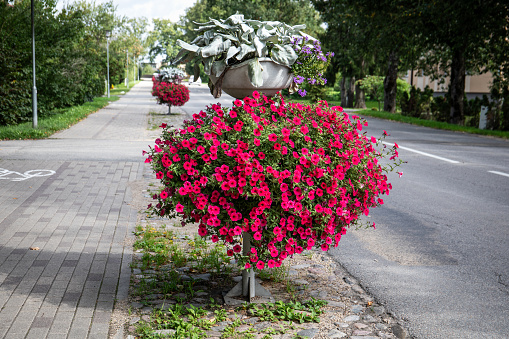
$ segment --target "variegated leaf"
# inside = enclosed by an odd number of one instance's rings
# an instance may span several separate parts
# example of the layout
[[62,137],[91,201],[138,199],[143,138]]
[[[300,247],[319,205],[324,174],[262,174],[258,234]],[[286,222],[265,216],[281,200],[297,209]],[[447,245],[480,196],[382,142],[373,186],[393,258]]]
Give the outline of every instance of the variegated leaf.
[[228,60],[233,57],[239,52],[240,52],[241,48],[240,47],[232,46],[228,49],[227,53],[226,60]]
[[212,64],[211,70],[211,74],[213,74],[217,77],[219,77],[222,73],[226,67],[226,60],[222,59],[224,60],[214,61]]
[[271,59],[275,62],[282,65],[290,67],[290,66],[294,64],[298,57],[297,53],[293,50],[292,46],[288,45],[284,45],[282,46],[278,44],[275,44],[272,50],[272,52]]
[[223,50],[223,41],[221,36],[215,36],[212,42],[207,46],[202,48],[201,50],[201,54],[203,58],[207,58],[213,56],[219,55]]
[[191,52],[195,52],[196,53],[200,47],[198,46],[189,44],[179,39],[178,39],[176,43],[182,48]]
[[262,75],[263,69],[257,58],[256,58],[249,60],[248,67],[248,75],[251,82],[253,86],[258,87],[262,86],[263,84],[263,79]]
[[214,57],[203,58],[204,72],[208,75],[212,74],[211,73],[211,69],[214,59]]
[[236,55],[237,60],[241,60],[247,55],[245,54],[251,53],[256,51],[256,49],[252,46],[244,44],[242,44],[240,48],[241,48],[240,52]]

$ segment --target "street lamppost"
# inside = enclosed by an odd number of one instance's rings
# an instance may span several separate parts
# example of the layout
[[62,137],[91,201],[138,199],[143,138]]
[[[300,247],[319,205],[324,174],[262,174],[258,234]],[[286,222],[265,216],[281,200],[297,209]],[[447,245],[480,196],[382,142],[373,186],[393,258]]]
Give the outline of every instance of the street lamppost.
[[35,56],[35,40],[34,17],[34,0],[31,0],[31,17],[32,39],[32,59],[33,77],[32,100],[33,122],[33,128],[37,128],[38,124],[37,107],[37,96],[36,79]]
[[126,49],[126,74],[125,85],[128,89],[129,88],[129,84],[128,75],[129,77],[128,67],[129,63],[127,62],[129,61],[128,56],[128,49]]
[[109,65],[109,41],[111,34],[111,30],[105,30],[105,34],[107,38],[107,97],[110,98],[110,82]]

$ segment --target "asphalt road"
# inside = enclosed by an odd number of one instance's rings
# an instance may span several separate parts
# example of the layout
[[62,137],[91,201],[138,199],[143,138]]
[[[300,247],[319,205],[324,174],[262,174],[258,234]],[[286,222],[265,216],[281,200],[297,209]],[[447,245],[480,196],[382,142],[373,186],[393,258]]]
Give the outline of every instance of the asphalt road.
[[368,118],[369,126],[366,130],[369,136],[380,136],[384,129],[391,134],[385,141],[400,145],[400,157],[407,162],[398,169],[404,173],[400,179],[394,172],[390,176],[393,188],[382,207],[373,209],[367,219],[376,222],[377,229],[351,230],[331,254],[361,281],[362,285],[397,317],[404,320],[412,336],[419,338],[509,338],[509,141],[444,131]]

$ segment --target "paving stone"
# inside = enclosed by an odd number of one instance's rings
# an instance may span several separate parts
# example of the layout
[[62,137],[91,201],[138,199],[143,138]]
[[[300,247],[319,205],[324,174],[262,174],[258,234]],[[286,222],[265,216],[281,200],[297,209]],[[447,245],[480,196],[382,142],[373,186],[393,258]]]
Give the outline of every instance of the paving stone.
[[327,300],[328,303],[327,306],[332,307],[344,308],[346,306],[345,303],[332,300]]
[[347,336],[347,334],[336,329],[333,329],[327,333],[328,337],[332,339],[343,338]]
[[293,281],[294,284],[299,285],[309,285],[309,282],[306,280],[301,279],[297,279]]
[[319,331],[317,328],[312,328],[308,329],[302,330],[296,333],[300,336],[306,337],[311,339],[315,337],[316,333],[317,335]]
[[308,264],[300,264],[302,265],[297,265],[291,266],[291,268],[296,270],[299,269],[309,268],[311,266]]
[[358,321],[360,320],[360,316],[356,315],[351,315],[346,317],[342,320],[345,322],[353,322]]
[[357,330],[356,330],[351,333],[355,336],[365,336],[371,334],[371,331]]
[[364,309],[364,307],[360,305],[355,305],[351,307],[350,311],[355,314],[361,313]]

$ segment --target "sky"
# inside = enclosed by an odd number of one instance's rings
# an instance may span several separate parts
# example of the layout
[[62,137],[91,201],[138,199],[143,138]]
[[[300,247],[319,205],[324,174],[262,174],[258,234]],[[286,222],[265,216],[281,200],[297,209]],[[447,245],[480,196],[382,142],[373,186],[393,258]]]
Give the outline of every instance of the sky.
[[[179,20],[180,16],[185,14],[185,9],[191,7],[197,0],[114,0],[113,2],[117,7],[117,14],[126,16],[131,18],[144,16],[151,22],[153,18],[169,19],[173,22],[177,22]],[[61,9],[65,3],[74,1],[60,0],[58,2],[57,8]],[[104,3],[107,0],[95,0],[96,4]],[[92,2],[93,0],[89,0],[86,2]]]

